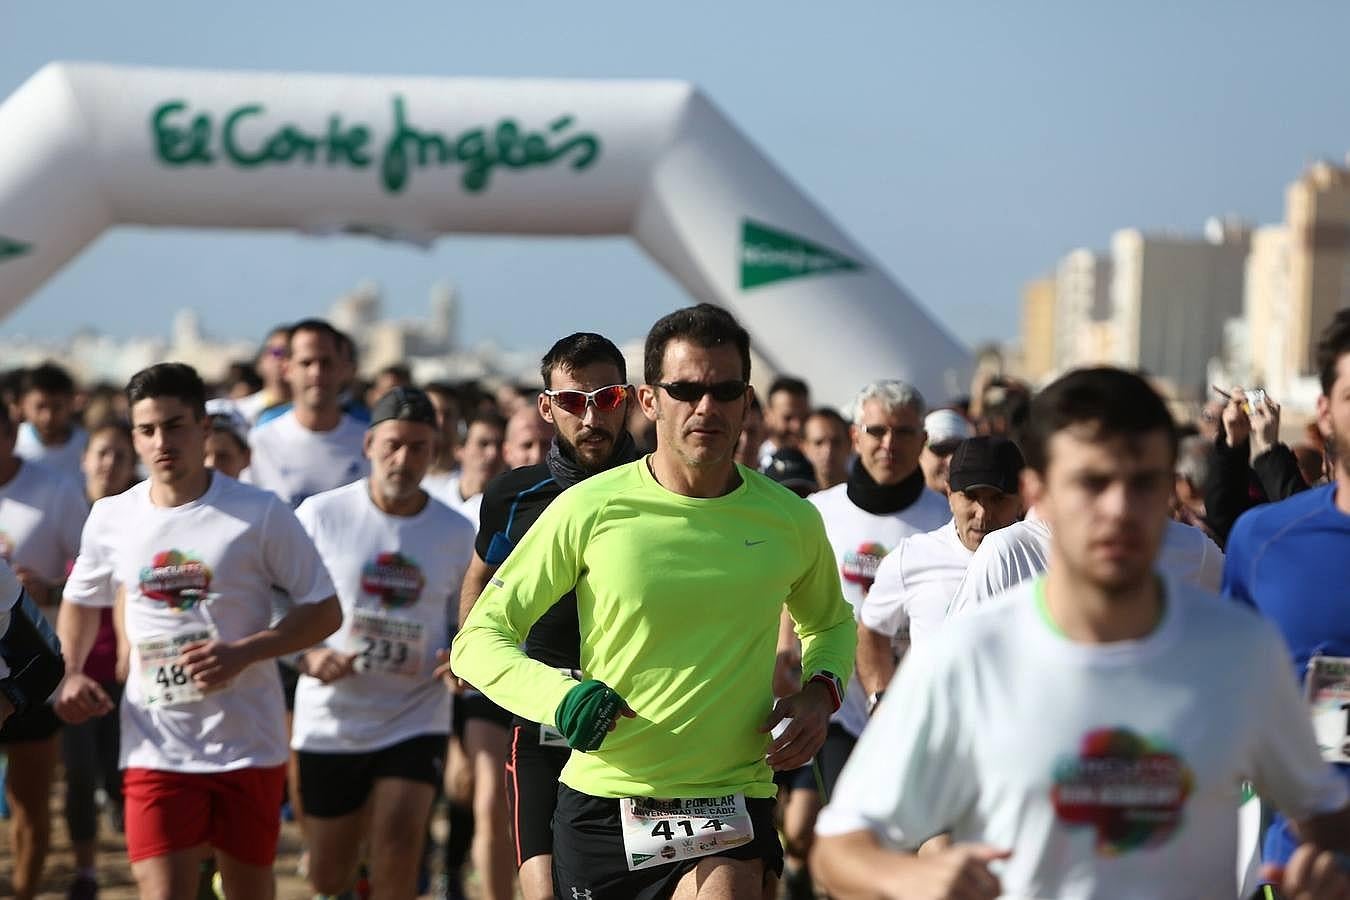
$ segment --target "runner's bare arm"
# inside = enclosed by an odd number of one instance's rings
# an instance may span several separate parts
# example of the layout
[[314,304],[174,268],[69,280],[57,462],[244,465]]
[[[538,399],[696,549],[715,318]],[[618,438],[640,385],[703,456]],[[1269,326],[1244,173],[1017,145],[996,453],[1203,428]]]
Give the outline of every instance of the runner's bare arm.
[[343,618],[341,606],[336,595],[332,595],[317,603],[298,603],[276,624],[241,641],[259,659],[267,659],[298,652],[319,644],[341,626]]
[[55,710],[62,719],[72,725],[109,712],[114,708],[111,700],[101,686],[83,674],[84,665],[96,639],[101,617],[101,609],[65,601],[58,610],[57,633],[61,646],[67,674],[59,689]]
[[460,594],[458,622],[462,625],[467,619],[479,597],[500,567],[486,562],[475,552],[463,580]]
[[1002,893],[999,881],[988,868],[989,861],[1008,857],[1007,851],[979,844],[955,844],[938,852],[919,855],[885,848],[869,830],[817,838],[811,854],[811,871],[818,884],[828,890],[831,897],[847,900],[851,898],[901,898],[912,897],[994,899]]
[[894,675],[896,664],[891,638],[860,623],[858,627],[857,670],[858,677],[864,691],[869,695],[884,691]]

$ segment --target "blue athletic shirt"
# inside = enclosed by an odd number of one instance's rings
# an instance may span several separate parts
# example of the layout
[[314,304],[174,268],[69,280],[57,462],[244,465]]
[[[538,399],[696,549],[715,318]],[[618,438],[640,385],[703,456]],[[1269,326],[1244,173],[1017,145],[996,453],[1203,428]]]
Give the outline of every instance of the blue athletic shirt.
[[[1313,654],[1350,657],[1350,517],[1336,508],[1334,484],[1302,492],[1280,502],[1257,506],[1240,517],[1227,543],[1222,592],[1253,607],[1276,624],[1289,647],[1300,681]],[[1283,817],[1277,816],[1265,839],[1265,860],[1284,863],[1298,845]],[[1350,766],[1337,765],[1342,776],[1350,782]]]

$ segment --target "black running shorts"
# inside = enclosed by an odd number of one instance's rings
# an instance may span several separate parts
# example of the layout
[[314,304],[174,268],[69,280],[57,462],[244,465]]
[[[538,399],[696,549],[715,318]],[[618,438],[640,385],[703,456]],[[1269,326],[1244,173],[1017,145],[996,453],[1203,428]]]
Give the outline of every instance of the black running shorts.
[[783,851],[774,822],[775,799],[747,798],[746,805],[754,828],[754,840],[713,857],[686,860],[631,872],[626,865],[618,799],[592,797],[560,784],[554,820],[553,868],[555,893],[559,898],[583,897],[587,900],[664,900],[672,895],[680,880],[704,859],[724,858],[762,861],[767,870],[781,876],[783,866]]
[[359,811],[365,804],[377,779],[395,778],[428,784],[440,792],[447,748],[447,737],[443,734],[428,734],[414,737],[380,750],[364,753],[327,753],[298,751],[300,790],[305,815],[320,818],[336,818]]
[[571,754],[569,746],[541,746],[541,725],[517,719],[512,728],[510,753],[506,768],[506,793],[514,838],[517,868],[533,857],[552,854],[552,825],[557,798],[560,775]]

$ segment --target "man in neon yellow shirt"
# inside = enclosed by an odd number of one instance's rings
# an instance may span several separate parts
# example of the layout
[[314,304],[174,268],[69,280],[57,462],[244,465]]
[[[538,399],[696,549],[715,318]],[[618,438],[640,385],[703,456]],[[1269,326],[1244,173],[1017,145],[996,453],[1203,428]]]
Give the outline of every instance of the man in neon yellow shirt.
[[[681,897],[758,898],[771,891],[783,860],[773,821],[773,771],[803,766],[820,747],[853,665],[856,635],[819,514],[794,494],[732,459],[749,401],[749,336],[727,312],[705,304],[672,313],[655,324],[647,337],[640,403],[657,428],[659,449],[649,457],[592,477],[563,493],[550,505],[489,583],[454,643],[451,662],[456,673],[508,710],[559,729],[575,751],[562,774],[554,826],[554,881],[559,896],[591,900]],[[527,658],[518,648],[533,623],[569,589],[577,593],[583,681]],[[770,691],[779,615],[786,604],[802,640],[805,684],[800,693],[773,703]]]

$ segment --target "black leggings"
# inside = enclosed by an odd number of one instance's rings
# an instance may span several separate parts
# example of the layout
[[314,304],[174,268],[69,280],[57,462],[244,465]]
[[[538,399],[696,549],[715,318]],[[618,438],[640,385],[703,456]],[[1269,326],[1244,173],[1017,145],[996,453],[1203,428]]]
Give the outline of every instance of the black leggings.
[[115,704],[112,712],[76,725],[66,725],[62,732],[62,750],[66,776],[65,817],[71,841],[93,840],[97,835],[97,808],[95,800],[96,789],[102,786],[107,795],[114,822],[120,822],[122,809],[121,774],[119,767],[119,711],[116,707],[121,697],[123,687],[115,682],[101,685]]

